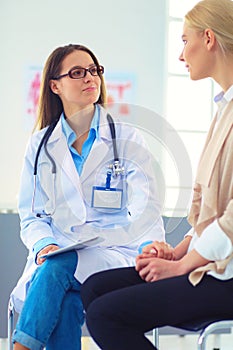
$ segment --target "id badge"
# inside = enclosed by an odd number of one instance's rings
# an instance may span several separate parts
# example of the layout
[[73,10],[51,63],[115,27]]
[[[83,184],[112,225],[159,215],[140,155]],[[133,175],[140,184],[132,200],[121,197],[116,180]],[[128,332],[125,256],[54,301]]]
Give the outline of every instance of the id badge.
[[96,208],[115,209],[121,209],[122,207],[122,197],[123,193],[122,189],[113,188],[109,188],[97,186],[94,186],[92,192],[92,207]]

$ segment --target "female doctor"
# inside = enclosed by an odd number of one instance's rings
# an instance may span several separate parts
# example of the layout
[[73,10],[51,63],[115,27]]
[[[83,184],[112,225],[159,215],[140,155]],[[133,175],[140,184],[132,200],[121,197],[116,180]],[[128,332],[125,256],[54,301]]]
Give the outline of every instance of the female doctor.
[[[164,240],[164,232],[149,154],[142,138],[135,129],[111,118],[103,107],[106,101],[105,86],[103,76],[104,70],[93,53],[84,46],[71,44],[54,50],[45,64],[42,80],[37,129],[33,134],[27,148],[22,175],[19,203],[19,212],[21,223],[21,237],[29,252],[28,260],[23,274],[11,295],[12,303],[20,314],[13,336],[14,349],[45,349],[77,350],[81,348],[81,327],[84,318],[80,294],[80,286],[88,276],[101,270],[134,265],[140,245],[149,240]],[[48,253],[86,239],[91,239],[92,245],[79,250],[72,250],[45,258]]]

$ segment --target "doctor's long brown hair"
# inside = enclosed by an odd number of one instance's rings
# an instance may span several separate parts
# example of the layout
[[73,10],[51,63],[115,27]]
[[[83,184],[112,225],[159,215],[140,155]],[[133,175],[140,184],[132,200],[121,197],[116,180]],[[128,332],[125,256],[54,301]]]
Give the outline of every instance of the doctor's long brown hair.
[[[61,66],[63,61],[65,57],[76,50],[86,51],[92,58],[95,63],[98,67],[99,63],[93,52],[86,47],[82,45],[74,44],[70,44],[65,46],[56,48],[50,55],[47,60],[43,69],[41,85],[40,90],[40,95],[38,109],[38,117],[34,129],[41,129],[49,125],[55,121],[59,118],[63,110],[63,106],[60,97],[56,94],[54,94],[50,88],[50,81],[54,76],[58,76],[61,71]],[[96,103],[103,105],[106,103],[106,89],[104,79],[102,74],[100,74],[101,84],[101,89],[99,98]]]

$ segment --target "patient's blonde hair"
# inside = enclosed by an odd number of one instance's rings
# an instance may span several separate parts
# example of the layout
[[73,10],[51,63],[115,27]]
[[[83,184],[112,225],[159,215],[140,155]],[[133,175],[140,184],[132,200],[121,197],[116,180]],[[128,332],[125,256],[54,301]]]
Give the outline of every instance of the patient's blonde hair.
[[212,30],[216,37],[218,43],[224,53],[224,54],[229,53],[233,54],[233,0],[202,0],[195,5],[192,10],[187,13],[185,17],[185,24],[190,27],[201,32],[208,28]]

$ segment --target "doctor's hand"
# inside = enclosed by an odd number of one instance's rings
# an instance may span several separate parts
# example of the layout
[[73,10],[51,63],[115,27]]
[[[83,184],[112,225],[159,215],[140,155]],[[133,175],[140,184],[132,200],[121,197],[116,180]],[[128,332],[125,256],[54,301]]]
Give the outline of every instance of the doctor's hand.
[[169,244],[165,242],[154,241],[153,243],[149,244],[142,249],[142,253],[137,256],[136,261],[136,262],[141,259],[148,258],[153,258],[155,257],[167,260],[176,260],[175,249]]
[[45,247],[38,252],[36,260],[37,265],[41,265],[46,259],[47,258],[41,258],[42,255],[44,255],[48,253],[59,249],[59,246],[57,245],[49,245]]

